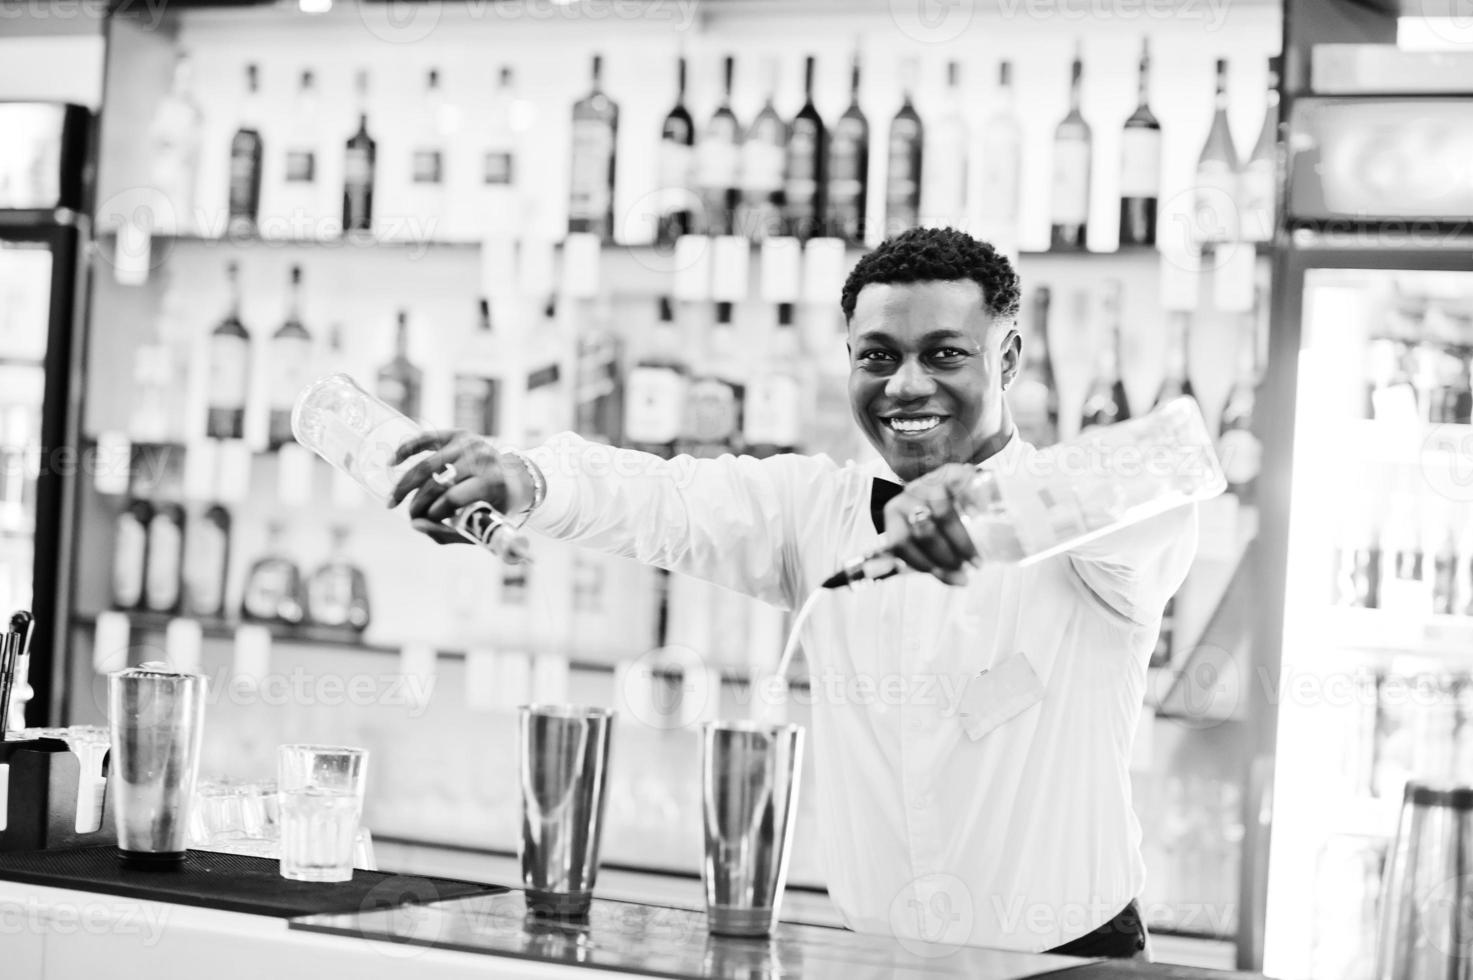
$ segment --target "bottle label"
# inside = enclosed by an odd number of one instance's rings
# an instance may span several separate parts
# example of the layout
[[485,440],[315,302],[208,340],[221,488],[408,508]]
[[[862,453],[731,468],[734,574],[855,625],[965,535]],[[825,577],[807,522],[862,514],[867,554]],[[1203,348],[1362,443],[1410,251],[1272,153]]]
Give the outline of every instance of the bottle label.
[[442,183],[443,177],[443,156],[440,150],[436,148],[415,150],[412,156],[412,182],[416,184],[427,184],[438,185]]
[[981,162],[980,205],[983,213],[996,220],[1010,222],[1017,217],[1021,171],[1020,146],[1015,140],[999,140],[982,151]]
[[756,192],[772,192],[782,189],[784,180],[785,153],[783,147],[766,141],[754,139],[746,141],[741,152],[741,177],[743,189]]
[[1121,176],[1120,195],[1127,198],[1155,198],[1159,195],[1161,146],[1159,130],[1131,128],[1123,130],[1121,146]]
[[650,444],[662,444],[674,442],[680,435],[685,406],[685,378],[677,371],[666,367],[637,366],[629,372],[626,393],[625,418],[625,435],[630,442]]
[[889,167],[887,177],[888,193],[892,199],[908,197],[918,193],[918,156],[915,152],[920,136],[919,126],[913,120],[902,118],[894,121],[891,127],[888,149],[889,155]]
[[717,378],[704,378],[693,382],[690,388],[688,411],[691,437],[695,442],[706,443],[723,442],[729,440],[740,431],[740,404],[737,390],[730,384]]
[[594,119],[580,119],[573,122],[573,155],[571,171],[570,218],[582,220],[602,220],[611,205],[610,175],[614,146],[613,131],[605,121]]
[[119,520],[113,560],[113,598],[116,605],[122,608],[135,608],[142,598],[144,585],[147,531],[132,513],[124,513]]
[[290,183],[312,183],[315,178],[315,153],[309,149],[291,149],[286,152],[285,163],[285,182]]
[[232,142],[229,169],[230,178],[229,189],[229,210],[232,215],[253,214],[256,202],[255,196],[258,177],[257,160],[259,145],[251,134],[240,133]]
[[345,184],[351,187],[368,185],[372,178],[372,164],[367,149],[362,147],[349,147],[346,153],[344,175]]
[[272,409],[290,411],[300,393],[312,379],[313,368],[311,343],[306,337],[295,336],[291,337],[272,338],[271,351],[270,405]]
[[182,531],[176,521],[166,512],[158,512],[150,520],[146,582],[146,603],[149,609],[156,611],[168,611],[175,608],[179,599]]
[[721,189],[737,186],[739,164],[739,151],[734,142],[709,136],[701,142],[698,152],[699,182],[701,187]]
[[511,151],[501,150],[486,152],[483,158],[482,180],[485,185],[506,186],[514,184],[516,176],[515,156]]
[[788,375],[774,374],[755,379],[748,389],[745,416],[745,435],[748,443],[784,447],[795,447],[800,441],[801,389],[797,379]]
[[1088,218],[1090,167],[1090,143],[1079,139],[1055,140],[1051,193],[1052,220],[1054,224],[1080,225],[1086,223]]
[[793,214],[812,215],[817,188],[817,130],[812,121],[807,119],[799,119],[794,121],[788,144],[786,159],[786,205]]
[[333,561],[313,574],[309,586],[309,612],[313,621],[325,626],[342,626],[349,623],[353,602],[353,577],[351,569],[340,561]]
[[663,190],[688,190],[691,185],[692,170],[694,161],[694,151],[690,146],[671,139],[663,139],[660,145],[658,161],[658,187]]
[[490,437],[498,436],[499,381],[494,378],[473,375],[457,374],[455,378],[453,415],[455,427]]
[[1243,486],[1252,482],[1260,471],[1262,459],[1262,446],[1256,436],[1248,429],[1232,429],[1222,434],[1219,441],[1218,454],[1223,473],[1230,486]]
[[244,408],[247,400],[249,368],[249,344],[246,339],[238,336],[217,334],[211,338],[209,369],[209,406],[213,409],[240,410]]
[[186,540],[185,581],[187,605],[191,613],[202,616],[217,616],[223,611],[226,567],[225,568],[227,539],[223,529],[211,520],[200,520],[195,524]]
[[1200,163],[1196,171],[1194,205],[1195,230],[1198,241],[1215,242],[1235,240],[1238,233],[1237,210],[1237,175],[1225,162],[1208,160]]
[[1240,176],[1240,184],[1242,205],[1241,232],[1244,239],[1252,241],[1267,241],[1271,239],[1275,217],[1276,191],[1276,177],[1274,161],[1256,159],[1249,162]]
[[861,156],[866,152],[864,127],[857,119],[840,119],[833,134],[830,160],[829,187],[831,201],[852,204],[858,200],[862,189],[860,174],[865,162]]
[[249,575],[243,598],[243,606],[247,614],[258,619],[271,620],[280,618],[284,607],[292,597],[292,566],[285,560],[278,558],[267,558],[258,562]]

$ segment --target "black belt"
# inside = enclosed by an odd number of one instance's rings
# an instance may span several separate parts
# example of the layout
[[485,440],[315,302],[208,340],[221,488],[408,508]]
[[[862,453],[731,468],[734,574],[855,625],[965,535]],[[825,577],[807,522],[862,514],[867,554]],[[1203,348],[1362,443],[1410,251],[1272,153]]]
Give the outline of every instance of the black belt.
[[1098,928],[1068,943],[1047,951],[1053,954],[1073,956],[1127,959],[1135,957],[1147,948],[1147,932],[1136,901],[1132,900],[1124,909]]

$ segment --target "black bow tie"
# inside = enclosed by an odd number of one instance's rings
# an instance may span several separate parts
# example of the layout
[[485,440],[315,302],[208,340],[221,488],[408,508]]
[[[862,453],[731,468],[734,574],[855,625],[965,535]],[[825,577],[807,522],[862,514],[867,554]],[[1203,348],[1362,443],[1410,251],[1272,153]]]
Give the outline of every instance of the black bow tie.
[[873,481],[870,505],[870,511],[873,523],[877,531],[883,533],[884,529],[884,507],[904,489],[902,484],[876,477]]

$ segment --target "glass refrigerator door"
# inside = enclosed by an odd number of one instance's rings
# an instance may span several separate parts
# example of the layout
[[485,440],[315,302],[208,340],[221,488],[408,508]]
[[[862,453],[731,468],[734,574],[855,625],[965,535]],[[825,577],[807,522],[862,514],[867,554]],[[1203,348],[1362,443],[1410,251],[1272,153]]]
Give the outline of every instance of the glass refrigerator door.
[[1381,870],[1407,778],[1473,780],[1473,592],[1468,571],[1473,542],[1473,428],[1470,424],[1469,357],[1473,350],[1473,273],[1359,268],[1311,268],[1305,271],[1279,700],[1277,756],[1264,970],[1269,976],[1351,979],[1373,975]]
[[44,361],[51,318],[54,254],[46,244],[0,241],[0,612],[32,607],[33,567],[37,489],[42,440],[42,412],[46,378]]

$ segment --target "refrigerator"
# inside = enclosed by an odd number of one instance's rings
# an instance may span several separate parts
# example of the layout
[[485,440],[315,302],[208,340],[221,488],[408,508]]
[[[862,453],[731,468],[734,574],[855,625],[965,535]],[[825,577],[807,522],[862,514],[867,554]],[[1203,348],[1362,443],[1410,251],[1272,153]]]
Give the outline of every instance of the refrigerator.
[[76,361],[73,341],[85,238],[84,201],[91,113],[83,107],[64,103],[0,102],[0,265],[0,614],[30,608],[38,618],[26,673],[32,694],[23,709],[12,708],[30,726],[52,724],[59,716],[61,690],[53,669],[60,661],[56,647],[63,619],[66,563],[62,560],[69,488],[79,468],[73,432]]

